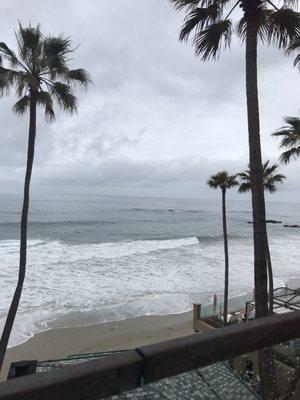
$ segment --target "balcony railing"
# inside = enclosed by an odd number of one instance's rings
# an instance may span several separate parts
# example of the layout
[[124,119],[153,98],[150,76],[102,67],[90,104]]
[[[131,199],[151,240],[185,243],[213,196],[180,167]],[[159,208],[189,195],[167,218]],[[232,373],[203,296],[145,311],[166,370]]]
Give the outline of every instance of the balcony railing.
[[142,347],[123,353],[106,357],[98,360],[89,361],[50,372],[10,380],[0,384],[0,400],[74,400],[85,399],[96,400],[123,392],[161,379],[232,358],[260,349],[300,337],[300,310],[283,315],[268,317],[251,321],[247,323],[221,328],[209,333],[202,333]]

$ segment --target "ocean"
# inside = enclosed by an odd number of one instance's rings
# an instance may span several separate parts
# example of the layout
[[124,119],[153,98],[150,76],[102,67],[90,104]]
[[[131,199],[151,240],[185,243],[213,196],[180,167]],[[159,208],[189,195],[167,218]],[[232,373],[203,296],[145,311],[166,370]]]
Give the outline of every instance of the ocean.
[[[223,292],[224,263],[221,212],[221,201],[121,197],[53,194],[45,196],[32,196],[29,219],[28,266],[24,290],[9,346],[20,344],[36,333],[52,328],[87,325],[142,315],[180,313],[192,309],[192,302],[210,303],[215,292],[220,299]],[[290,203],[268,202],[267,207],[268,219],[282,220],[282,224],[268,224],[270,248],[273,262],[275,287],[283,285],[289,278],[300,276],[300,229],[283,227],[283,224],[300,224],[300,203]],[[253,266],[252,225],[246,222],[252,220],[250,202],[229,200],[228,205],[229,258],[230,264],[230,298],[253,289]],[[1,289],[0,312],[0,330],[3,325],[16,283],[18,267],[21,198],[13,195],[0,195],[0,275]]]

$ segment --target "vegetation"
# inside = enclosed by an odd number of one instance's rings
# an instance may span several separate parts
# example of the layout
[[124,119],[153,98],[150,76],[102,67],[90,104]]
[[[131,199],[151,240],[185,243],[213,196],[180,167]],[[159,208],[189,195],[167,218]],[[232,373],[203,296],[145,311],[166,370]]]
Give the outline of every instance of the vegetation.
[[288,53],[286,54],[291,54],[295,52],[299,52],[298,53],[294,61],[294,66],[298,67],[300,72],[300,37],[298,37],[294,39],[289,45],[286,52]]
[[212,176],[211,176],[207,183],[211,188],[217,189],[221,189],[222,195],[222,209],[223,231],[224,246],[225,264],[224,294],[223,320],[223,326],[227,325],[228,303],[229,274],[229,268],[228,245],[227,225],[226,216],[226,191],[231,188],[238,185],[238,181],[236,180],[236,176],[231,175],[226,171],[222,171]]
[[300,118],[296,117],[285,117],[284,120],[287,125],[284,126],[272,134],[273,136],[281,138],[280,149],[287,149],[281,154],[280,159],[283,163],[287,164],[292,160],[290,159],[295,159],[300,156]]
[[[268,160],[262,165],[263,175],[263,179],[264,189],[268,192],[273,193],[277,190],[276,185],[278,183],[283,183],[284,179],[286,179],[285,175],[276,173],[278,166],[277,164],[269,165],[270,161]],[[241,183],[238,192],[243,193],[247,192],[251,190],[250,177],[250,170],[248,169],[238,174],[238,175],[242,182]]]
[[[276,183],[283,183],[284,179],[287,179],[284,175],[276,173],[278,166],[277,164],[269,165],[269,160],[264,163],[262,167],[263,171],[263,177],[264,189],[269,192],[273,194],[276,190]],[[271,258],[269,248],[268,239],[268,235],[266,239],[267,247],[267,266],[268,270],[269,290],[269,309],[271,315],[273,312],[273,275]],[[243,193],[247,192],[251,190],[250,171],[249,169],[238,174],[239,178],[243,181],[240,184],[238,192]]]
[[[8,94],[10,89],[14,87],[19,98],[13,107],[13,111],[20,116],[29,110],[29,128],[27,160],[21,221],[21,230],[19,272],[17,286],[10,306],[0,342],[0,371],[2,366],[6,350],[20,300],[26,271],[27,235],[27,229],[30,183],[34,158],[36,131],[37,109],[40,105],[44,110],[46,118],[51,121],[55,119],[54,102],[56,101],[63,110],[72,114],[77,111],[77,99],[72,90],[72,85],[76,83],[85,87],[90,81],[88,73],[82,69],[69,69],[68,64],[70,57],[74,50],[71,46],[71,41],[61,35],[56,37],[44,37],[40,30],[40,26],[23,28],[20,24],[16,37],[18,50],[17,54],[4,43],[0,42],[0,94]],[[2,66],[5,61],[7,66]]]
[[[258,40],[275,44],[278,48],[286,50],[289,44],[300,37],[300,14],[287,6],[287,4],[296,5],[296,1],[281,1],[281,6],[279,7],[269,0],[238,0],[234,2],[227,0],[169,0],[177,10],[185,9],[187,13],[180,35],[180,40],[188,40],[192,33],[192,42],[195,48],[195,54],[204,60],[217,59],[222,48],[230,47],[233,31],[245,42],[246,52],[246,85],[250,165],[253,218],[254,248],[254,269],[256,318],[268,316],[267,270],[265,206],[260,136],[260,129],[257,74],[257,52]],[[277,394],[272,391],[274,375],[274,371],[267,367],[267,361],[266,352],[262,351],[259,356],[260,374],[262,386],[262,399],[276,398]],[[230,18],[238,13],[239,7],[241,11],[241,16],[235,28]]]

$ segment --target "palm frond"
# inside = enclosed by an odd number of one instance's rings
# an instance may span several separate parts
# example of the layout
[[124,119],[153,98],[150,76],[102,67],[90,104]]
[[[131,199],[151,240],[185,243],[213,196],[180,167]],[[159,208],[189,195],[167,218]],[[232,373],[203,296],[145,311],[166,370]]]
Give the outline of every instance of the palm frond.
[[295,146],[300,143],[299,134],[298,136],[295,132],[291,132],[286,135],[286,136],[282,138],[280,145],[280,148],[291,148]]
[[241,193],[245,193],[249,191],[250,191],[251,187],[250,183],[244,182],[242,182],[239,186],[238,192]]
[[177,10],[187,9],[188,11],[197,7],[200,2],[200,0],[170,0],[170,2],[174,7]]
[[[267,42],[275,44],[280,48],[286,48],[290,42],[299,37],[300,29],[300,14],[286,7],[285,6],[279,9],[271,10],[262,5],[260,9],[258,24],[258,35],[262,42]],[[245,40],[246,35],[247,21],[245,17],[242,17],[238,23],[236,29],[238,36]]]
[[22,97],[27,90],[29,89],[30,83],[30,78],[27,73],[23,72],[24,71],[19,71],[18,74],[18,78],[17,76],[15,84],[16,88],[16,92],[19,97]]
[[298,66],[298,67],[300,71],[300,52],[295,58],[294,62],[294,66]]
[[68,70],[66,74],[67,80],[68,82],[72,82],[73,81],[77,82],[85,87],[89,84],[92,83],[92,80],[89,73],[85,70],[81,68],[77,69],[71,70]]
[[266,184],[265,182],[264,188],[265,190],[270,192],[271,193],[277,192],[275,191],[277,190],[275,185],[269,182],[267,182]]
[[37,100],[37,104],[45,108],[45,116],[49,122],[53,121],[55,118],[55,114],[53,108],[53,101],[51,96],[49,92],[43,91],[39,91],[36,96]]
[[237,180],[236,179],[236,175],[231,175],[230,177],[229,175],[226,183],[226,188],[231,188],[235,186],[238,186],[239,184]]
[[237,174],[237,175],[242,181],[239,186],[238,192],[240,193],[244,193],[250,191],[251,187],[250,182],[250,170],[246,170],[244,171]]
[[45,38],[44,43],[44,51],[47,58],[51,59],[55,59],[59,57],[59,58],[67,56],[74,51],[71,46],[71,41],[69,38],[65,38],[61,35],[60,35],[56,37],[49,37]]
[[40,24],[39,24],[35,27],[33,27],[30,23],[28,27],[24,28],[23,28],[21,24],[19,22],[19,29],[17,33],[16,34],[21,54],[27,55],[29,51],[33,51],[37,48],[39,44],[42,39],[42,36],[40,28]]
[[53,109],[52,104],[48,103],[47,105],[46,103],[45,110],[45,118],[50,122],[51,122],[55,120],[55,113]]
[[250,179],[250,170],[246,170],[237,174],[238,177],[245,181],[249,181]]
[[286,178],[286,176],[282,174],[277,174],[269,178],[269,183],[283,183],[283,182]]
[[287,117],[283,117],[285,118],[283,119],[285,123],[291,125],[295,130],[299,130],[300,132],[300,118],[296,117],[292,117],[288,116]]
[[225,48],[230,47],[231,39],[231,21],[227,20],[222,20],[212,24],[207,27],[207,28],[196,34],[193,41],[195,46],[195,52],[197,56],[201,56],[203,60],[211,59],[217,59],[223,46]]
[[283,127],[281,128],[279,128],[281,129],[277,131],[272,133],[272,136],[287,136],[291,134],[291,130],[289,128]]
[[0,66],[0,97],[4,94],[8,94],[10,89],[20,78],[20,72],[7,68]]
[[70,86],[64,83],[60,82],[54,82],[51,88],[52,89],[52,93],[55,97],[59,105],[63,110],[68,112],[72,114],[77,112],[77,100],[72,91]]
[[209,187],[217,189],[219,186],[219,184],[212,178],[210,178],[207,182],[207,184]]
[[290,42],[288,48],[286,50],[287,53],[289,54],[294,51],[297,50],[299,50],[300,52],[300,37],[295,38],[291,43]]
[[280,48],[287,48],[288,44],[298,38],[300,34],[300,13],[294,11],[286,7],[282,7],[281,9],[277,10],[270,10],[267,16],[266,28],[267,34],[267,38],[269,43],[273,43]]
[[280,157],[280,161],[284,163],[284,164],[288,164],[292,159],[295,159],[299,157],[300,155],[300,146],[292,148],[291,149],[286,151],[282,153]]
[[299,52],[298,56],[297,54],[294,61],[294,66],[298,66],[298,67],[300,71],[300,36],[298,36],[298,37],[292,40],[289,44],[286,50],[286,54],[289,55],[294,52],[297,51]]
[[30,104],[30,97],[27,95],[24,96],[14,104],[13,109],[13,110],[15,113],[20,115],[25,113],[28,109]]
[[192,30],[195,29],[198,33],[202,28],[209,23],[214,23],[220,15],[220,9],[219,5],[215,2],[214,2],[205,8],[200,8],[198,7],[193,10],[186,16],[183,27],[180,34],[179,39],[182,41],[187,40]]
[[263,163],[263,174],[266,176],[271,175],[278,167],[278,165],[277,164],[269,165],[270,164],[270,160],[267,160],[267,161]]
[[1,58],[5,58],[10,64],[12,67],[16,67],[18,64],[18,59],[16,55],[4,42],[0,42],[0,50]]
[[296,117],[285,117],[284,120],[287,125],[283,126],[278,130],[271,134],[273,136],[282,138],[279,147],[287,150],[280,155],[280,161],[286,164],[290,162],[292,159],[297,158],[300,154],[300,118]]
[[49,73],[51,81],[60,78],[65,79],[68,72],[67,63],[71,53],[75,50],[71,46],[71,42],[69,38],[65,38],[61,35],[57,37],[49,37],[44,40],[43,57],[41,64],[41,70],[47,70]]

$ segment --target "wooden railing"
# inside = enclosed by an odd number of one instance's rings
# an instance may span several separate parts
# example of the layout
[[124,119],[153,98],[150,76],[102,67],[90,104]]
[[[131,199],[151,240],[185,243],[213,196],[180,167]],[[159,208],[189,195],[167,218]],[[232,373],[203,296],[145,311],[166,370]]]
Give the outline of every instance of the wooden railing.
[[137,348],[121,354],[109,356],[100,359],[62,368],[54,371],[10,380],[0,384],[0,400],[74,400],[85,399],[96,400],[174,375],[205,366],[273,345],[300,337],[300,310],[283,315],[264,318],[219,329],[209,333],[201,333],[177,339]]

